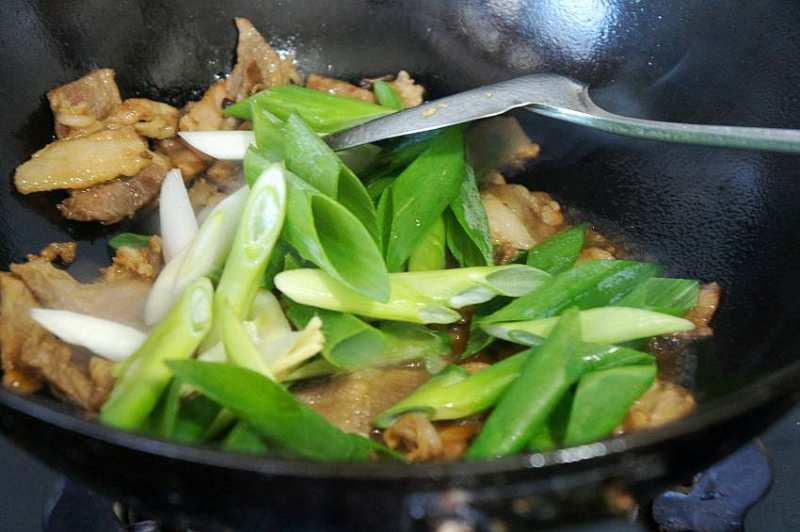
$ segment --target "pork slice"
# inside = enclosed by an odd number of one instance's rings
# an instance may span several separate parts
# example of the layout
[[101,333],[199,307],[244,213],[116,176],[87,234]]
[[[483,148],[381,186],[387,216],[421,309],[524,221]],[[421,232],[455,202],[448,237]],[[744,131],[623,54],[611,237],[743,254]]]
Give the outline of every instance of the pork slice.
[[115,72],[110,69],[105,68],[93,70],[77,80],[55,88],[49,91],[47,95],[55,120],[56,137],[60,139],[95,131],[103,128],[102,122],[121,101],[120,93],[115,81]]
[[414,107],[421,105],[423,101],[423,97],[425,90],[423,86],[416,83],[407,71],[402,70],[397,75],[394,81],[388,82],[395,90],[399,96],[405,108]]
[[496,261],[502,264],[511,260],[521,251],[529,249],[562,229],[564,224],[563,215],[559,204],[551,198],[549,194],[541,192],[533,192],[520,185],[502,185],[486,185],[481,191],[481,198],[486,211],[490,229],[490,235],[496,248]]
[[31,393],[39,389],[45,381],[60,396],[88,411],[97,411],[106,399],[115,381],[111,373],[112,363],[79,350],[74,350],[41,327],[30,318],[30,310],[40,305],[24,282],[10,274],[0,274],[0,355],[4,372],[3,385],[22,393]]
[[200,100],[188,103],[183,110],[184,112],[179,121],[179,131],[220,130],[235,129],[238,122],[234,119],[226,118],[223,114],[223,102],[228,98],[227,80],[220,80],[210,85]]
[[131,177],[122,177],[80,190],[70,191],[70,196],[58,205],[58,209],[65,218],[78,221],[98,221],[104,224],[111,224],[132,216],[137,211],[157,198],[162,182],[170,168],[169,159],[154,152],[150,163],[136,175]]
[[23,194],[60,189],[83,189],[122,176],[134,176],[151,163],[152,155],[149,151],[146,142],[138,135],[133,127],[127,126],[116,129],[99,131],[88,135],[55,141],[35,153],[29,160],[17,167],[14,178],[17,190]]
[[199,178],[194,181],[192,185],[188,190],[190,201],[195,212],[197,214],[206,207],[212,207],[221,201],[225,196],[214,184],[203,178]]
[[11,272],[24,283],[41,305],[48,308],[73,311],[124,323],[144,330],[144,305],[151,283],[141,279],[130,277],[84,284],[80,283],[67,272],[44,260],[36,260],[21,264],[11,264]]
[[659,427],[687,416],[695,409],[696,403],[690,391],[679,385],[657,379],[648,391],[634,403],[620,426],[615,429],[615,435],[639,430]]
[[326,380],[299,385],[293,392],[298,398],[344,431],[369,435],[373,418],[406,396],[429,378],[429,373],[423,368],[403,367],[401,368],[366,369],[347,374],[333,377]]
[[174,137],[176,133],[180,113],[178,109],[167,104],[143,98],[130,98],[118,105],[108,117],[105,123],[121,126],[132,126],[140,135],[154,139],[162,139]]
[[179,138],[172,138],[159,141],[156,145],[157,152],[162,154],[169,159],[171,167],[179,169],[183,178],[187,182],[205,170],[211,163],[213,159],[191,148]]
[[159,236],[155,235],[150,237],[147,247],[132,247],[124,246],[117,249],[109,267],[101,269],[103,281],[141,280],[153,283],[161,270],[162,263],[162,242]]
[[362,88],[348,82],[315,74],[311,74],[307,77],[306,84],[307,88],[329,93],[334,95],[348,97],[372,103],[374,103],[376,99],[372,91]]
[[291,83],[302,83],[302,79],[295,68],[293,58],[289,57],[283,58],[271,47],[248,19],[239,17],[235,21],[239,34],[237,46],[237,62],[227,81],[227,93],[229,100],[238,101],[247,97],[253,93],[267,88],[287,85]]

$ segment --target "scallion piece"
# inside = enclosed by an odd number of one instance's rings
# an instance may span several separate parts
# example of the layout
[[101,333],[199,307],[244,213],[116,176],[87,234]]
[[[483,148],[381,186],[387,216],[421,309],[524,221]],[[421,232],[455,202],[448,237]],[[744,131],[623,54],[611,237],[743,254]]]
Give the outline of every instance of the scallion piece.
[[395,110],[402,110],[404,106],[400,97],[392,86],[383,80],[376,80],[373,84],[373,90],[379,104],[385,107]]
[[445,226],[443,217],[439,217],[424,235],[412,252],[408,261],[408,271],[421,271],[440,270],[444,269],[446,260],[445,252],[446,242]]
[[584,244],[585,233],[587,225],[583,224],[560,232],[538,244],[528,251],[527,264],[555,275],[572,267],[575,261],[580,254]]
[[148,247],[151,236],[127,232],[117,234],[108,241],[108,245],[114,249],[118,249],[122,247],[126,247],[143,248]]
[[280,453],[318,461],[366,461],[377,444],[359,435],[345,433],[303,404],[280,385],[256,372],[229,364],[210,363],[191,360],[172,361],[168,366],[175,374],[230,411],[266,440],[269,447]]
[[325,92],[292,85],[267,89],[251,96],[226,108],[224,114],[249,121],[252,117],[251,104],[261,106],[282,120],[287,120],[292,113],[296,113],[318,133],[331,133],[352,127],[370,119],[394,112],[393,109],[351,98],[338,96]]
[[452,221],[448,228],[448,246],[455,259],[463,266],[494,265],[494,247],[490,238],[488,220],[477,186],[475,175],[470,165],[466,165],[464,178],[459,193],[451,204],[449,209],[452,215]]
[[699,292],[699,284],[696,280],[665,278],[652,278],[641,284],[616,304],[620,306],[641,308],[678,316],[683,316],[696,305]]
[[387,266],[390,272],[400,271],[416,246],[449,205],[458,195],[465,175],[464,146],[462,128],[457,126],[442,130],[430,141],[424,152],[399,175],[387,191],[391,191],[391,226],[388,232],[389,236],[384,242]]
[[554,316],[573,306],[584,309],[614,304],[637,286],[657,273],[659,269],[658,265],[624,260],[594,260],[576,266],[554,277],[534,291],[513,301],[503,308],[480,320],[482,324],[512,321],[534,320]]
[[124,367],[109,398],[102,408],[99,419],[102,423],[128,430],[138,429],[153,409],[171,379],[171,374],[164,361],[189,358],[211,328],[213,287],[208,279],[201,278],[189,285],[168,315],[155,327],[141,347],[123,363]]
[[263,455],[268,452],[268,448],[261,437],[254,431],[245,424],[240,422],[235,425],[226,436],[221,444],[222,449],[226,451],[246,454],[259,455]]
[[541,428],[563,396],[581,375],[582,369],[579,358],[575,354],[580,343],[581,331],[577,309],[570,309],[563,314],[554,330],[545,343],[526,359],[519,375],[504,393],[484,425],[483,429],[469,448],[466,457],[471,460],[501,457],[520,451]]
[[323,271],[314,269],[296,269],[279,273],[275,278],[275,287],[295,302],[305,305],[363,316],[368,318],[404,321],[415,323],[450,323],[460,320],[460,315],[456,312],[424,295],[411,290],[391,294],[385,303],[363,296],[349,288]]
[[[616,306],[588,309],[579,313],[583,341],[597,343],[622,343],[643,338],[693,330],[694,324],[686,319],[647,310]],[[483,330],[490,335],[509,341],[529,345],[538,345],[539,341],[527,335],[544,338],[550,334],[558,321],[557,317],[528,321],[497,323],[483,326]]]

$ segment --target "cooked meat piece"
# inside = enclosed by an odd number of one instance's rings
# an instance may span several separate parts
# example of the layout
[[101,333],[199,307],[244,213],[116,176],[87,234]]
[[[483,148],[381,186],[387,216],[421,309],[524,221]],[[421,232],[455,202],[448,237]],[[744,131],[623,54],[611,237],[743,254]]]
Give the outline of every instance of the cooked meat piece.
[[292,57],[282,58],[268,43],[248,19],[239,17],[235,21],[239,34],[237,48],[237,62],[227,81],[227,97],[234,101],[238,101],[259,90],[296,83],[302,83],[302,79],[296,70]]
[[444,459],[444,447],[438,432],[426,415],[416,412],[401,415],[383,434],[384,441],[389,448],[405,452],[408,459],[415,462],[439,460]]
[[225,197],[215,186],[203,178],[196,179],[188,191],[190,200],[195,213],[197,213],[206,207],[212,207]]
[[330,379],[300,385],[292,391],[302,401],[343,430],[365,434],[370,433],[370,423],[374,417],[400,400],[428,379],[429,375],[424,368],[402,368],[368,369],[344,375],[331,377]]
[[44,260],[50,262],[58,260],[66,264],[70,264],[75,261],[76,258],[77,242],[63,242],[61,243],[51,243],[41,250],[40,254],[28,254],[26,258],[30,261],[35,260]]
[[80,137],[55,141],[37,152],[27,161],[18,167],[15,174],[15,183],[18,191],[23,194],[59,189],[81,189],[110,180],[119,176],[133,176],[140,172],[150,161],[152,156],[147,148],[147,144],[140,138],[132,127],[123,127],[118,129],[101,131]]
[[184,181],[187,181],[206,169],[213,159],[202,154],[191,148],[178,138],[161,140],[157,145],[156,150],[169,158],[171,167],[180,169]]
[[442,444],[443,454],[443,459],[448,461],[460,459],[466,451],[472,439],[482,430],[483,423],[479,417],[472,417],[454,422],[437,423],[436,427]]
[[340,96],[348,97],[372,103],[375,103],[375,95],[369,90],[365,89],[344,81],[315,74],[312,74],[307,77],[306,83],[306,87],[312,89]]
[[120,93],[115,82],[115,72],[110,69],[96,69],[81,78],[51,90],[46,94],[55,118],[56,137],[60,139],[92,132],[103,128],[102,122],[121,101]]
[[395,90],[398,94],[405,108],[420,106],[423,101],[423,97],[425,90],[423,86],[416,84],[415,80],[410,77],[409,73],[403,70],[398,73],[394,81],[389,83]]
[[241,187],[244,183],[244,177],[241,163],[230,161],[217,160],[208,169],[206,173],[207,180],[214,184],[218,190],[225,192],[231,192]]
[[684,334],[693,337],[713,336],[713,331],[709,324],[713,317],[718,307],[720,296],[720,287],[718,283],[714,282],[702,285],[698,297],[695,307],[686,314],[685,318],[693,322],[697,328]]
[[30,318],[30,309],[40,306],[24,283],[10,274],[0,274],[0,354],[4,371],[3,384],[21,393],[31,393],[38,390],[45,381],[59,394],[87,410],[97,410],[105,400],[113,384],[113,378],[110,371],[113,363],[100,359],[92,359],[87,367],[88,354],[72,349],[45,330]]
[[585,236],[584,249],[593,248],[597,248],[608,253],[616,258],[621,258],[625,255],[624,250],[618,247],[602,234],[590,227],[586,232]]
[[139,279],[126,278],[83,284],[77,281],[68,273],[43,260],[37,260],[22,264],[11,264],[11,271],[24,282],[41,305],[48,308],[72,311],[121,322],[144,330],[143,312],[145,300],[150,288],[150,283]]
[[678,385],[663,381],[658,379],[642,397],[635,402],[619,427],[615,430],[615,434],[650,428],[655,428],[687,416],[694,410],[696,403],[691,393],[686,389]]
[[184,109],[185,113],[179,120],[179,131],[224,130],[235,129],[238,122],[234,119],[225,117],[222,112],[223,101],[227,98],[226,80],[219,80],[210,86],[199,101],[189,102]]
[[[474,169],[478,178],[483,182],[497,182],[496,173],[504,174],[507,169],[512,172],[523,168],[531,160],[538,156],[540,149],[538,145],[532,142],[517,120],[512,117],[495,117],[480,121],[470,127],[467,132],[466,137],[470,162]],[[494,180],[488,180],[487,176],[494,176]]]
[[133,126],[139,134],[149,138],[158,139],[170,138],[175,136],[177,129],[179,114],[179,110],[167,104],[141,98],[133,98],[123,101],[105,121],[110,124],[128,126]]
[[103,281],[113,281],[135,279],[153,282],[161,269],[162,261],[162,251],[161,238],[155,235],[150,237],[147,247],[137,248],[124,246],[117,249],[110,266],[101,270]]
[[594,260],[613,260],[615,257],[609,252],[605,250],[598,247],[589,247],[583,249],[579,255],[576,260],[576,264]]
[[0,278],[0,356],[2,360],[3,378],[3,384],[22,393],[31,393],[39,389],[43,383],[41,376],[27,367],[21,359],[26,341],[41,338],[46,332],[28,316],[30,309],[38,305],[33,296],[22,281],[7,273],[1,273]]
[[111,224],[132,216],[139,209],[155,200],[158,195],[163,181],[171,166],[167,158],[155,152],[149,164],[133,177],[122,177],[84,189],[70,192],[70,196],[57,206],[64,218],[80,221],[98,221],[104,224]]
[[532,192],[520,185],[488,185],[481,190],[481,198],[487,213],[491,236],[496,248],[496,262],[503,263],[510,261],[522,250],[526,250],[559,231],[564,223],[560,205],[544,192]]

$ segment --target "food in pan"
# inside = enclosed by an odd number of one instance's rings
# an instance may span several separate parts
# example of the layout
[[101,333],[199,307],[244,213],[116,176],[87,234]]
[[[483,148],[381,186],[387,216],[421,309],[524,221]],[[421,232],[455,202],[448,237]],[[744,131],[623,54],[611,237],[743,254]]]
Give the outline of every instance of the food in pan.
[[540,152],[513,118],[503,117],[339,152],[331,151],[322,136],[422,102],[424,91],[405,71],[356,84],[298,71],[291,56],[275,52],[249,21],[238,18],[237,64],[227,78],[215,81],[200,99],[179,108],[143,98],[122,99],[111,69],[98,69],[47,93],[55,119],[55,139],[18,167],[13,180],[20,194],[65,190],[57,209],[67,220],[113,224],[132,216],[159,218],[159,235],[120,233],[108,242],[115,255],[93,283],[80,283],[64,268],[78,259],[75,242],[54,243],[0,275],[0,345],[5,385],[27,394],[46,387],[104,425],[249,454],[333,461],[486,459],[589,443],[616,434],[659,426],[689,414],[696,404],[688,388],[658,376],[667,344],[681,345],[712,334],[710,323],[719,300],[719,286],[663,276],[660,265],[637,260],[585,222],[571,218],[554,197],[511,182]]

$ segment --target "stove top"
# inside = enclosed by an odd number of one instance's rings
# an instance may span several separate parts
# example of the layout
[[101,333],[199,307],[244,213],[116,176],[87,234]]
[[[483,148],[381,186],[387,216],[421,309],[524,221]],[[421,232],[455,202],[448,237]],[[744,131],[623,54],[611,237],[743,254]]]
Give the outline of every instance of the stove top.
[[[665,530],[712,530],[716,532],[731,532],[742,529],[739,519],[744,510],[760,499],[747,514],[744,524],[745,532],[775,532],[800,530],[800,490],[795,489],[800,472],[800,408],[799,406],[763,436],[762,443],[753,443],[699,476],[693,488],[664,494],[654,501],[652,512],[654,520]],[[80,485],[60,477],[0,438],[0,453],[4,466],[4,473],[0,482],[0,529],[14,531],[72,532],[78,530],[89,532],[165,532],[158,523],[134,514]],[[645,531],[651,529],[643,524],[612,521],[584,526],[556,529],[560,532],[589,532]],[[773,475],[770,480],[770,461]]]

